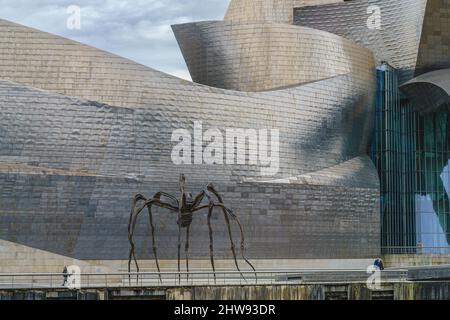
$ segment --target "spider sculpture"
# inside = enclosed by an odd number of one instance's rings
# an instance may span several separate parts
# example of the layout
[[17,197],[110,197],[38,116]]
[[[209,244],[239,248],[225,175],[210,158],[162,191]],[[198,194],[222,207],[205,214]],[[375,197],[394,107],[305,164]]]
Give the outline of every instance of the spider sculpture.
[[[256,272],[253,266],[245,256],[244,251],[244,233],[243,228],[237,216],[228,208],[224,204],[222,198],[211,183],[194,198],[191,194],[186,192],[185,187],[186,183],[185,176],[182,174],[180,178],[179,186],[181,194],[179,199],[169,194],[162,192],[156,193],[153,198],[149,199],[140,194],[136,194],[132,200],[132,206],[128,228],[128,237],[130,244],[128,271],[131,271],[132,260],[134,260],[136,267],[138,273],[139,268],[135,253],[135,246],[133,237],[138,216],[147,208],[149,217],[149,223],[151,231],[153,253],[159,275],[161,272],[157,254],[157,249],[155,239],[155,227],[153,221],[152,207],[154,206],[167,209],[178,214],[178,218],[177,222],[178,228],[178,272],[180,272],[180,268],[181,233],[182,229],[186,229],[185,239],[185,255],[187,272],[189,272],[189,245],[190,229],[194,213],[203,209],[208,209],[207,222],[209,230],[210,252],[210,258],[215,280],[216,276],[213,249],[213,234],[211,220],[214,208],[218,208],[222,211],[226,225],[231,245],[231,250],[236,268],[244,278],[237,262],[235,245],[233,239],[230,221],[235,221],[240,231],[240,244],[241,256],[250,267]],[[202,204],[205,199],[209,200],[207,204]]]

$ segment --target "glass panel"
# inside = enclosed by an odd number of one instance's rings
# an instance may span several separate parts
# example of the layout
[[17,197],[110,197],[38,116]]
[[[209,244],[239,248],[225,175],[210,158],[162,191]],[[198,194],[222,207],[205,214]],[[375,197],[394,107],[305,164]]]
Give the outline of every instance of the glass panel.
[[423,115],[417,114],[402,96],[398,88],[397,71],[386,64],[377,69],[377,84],[375,116],[375,132],[372,150],[372,158],[379,172],[381,187],[381,216],[382,230],[381,239],[384,253],[450,253],[450,125],[449,106],[445,106],[440,111]]

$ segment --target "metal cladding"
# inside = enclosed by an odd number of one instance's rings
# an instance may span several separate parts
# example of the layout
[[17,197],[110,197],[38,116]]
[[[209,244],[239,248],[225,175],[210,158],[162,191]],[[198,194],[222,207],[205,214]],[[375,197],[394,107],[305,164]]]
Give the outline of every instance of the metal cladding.
[[[312,6],[301,8],[296,8],[294,14],[294,24],[331,32],[353,41],[373,51],[378,62],[387,62],[392,66],[400,70],[400,82],[407,81],[414,77],[421,37],[421,33],[427,2],[434,2],[425,0],[356,0],[341,3],[318,6]],[[380,25],[372,24],[370,18],[375,12],[376,8],[380,8]]]
[[281,1],[267,0],[232,0],[230,4],[224,19],[225,21],[242,22],[247,22],[245,23],[256,21],[283,23],[291,23],[293,16],[294,0],[285,0]]
[[294,86],[340,75],[348,75],[355,79],[355,86],[363,87],[367,92],[367,84],[373,83],[375,62],[371,51],[359,46],[352,42],[330,33],[303,27],[299,27],[286,24],[263,23],[239,24],[232,22],[201,22],[172,26],[184,56],[193,80],[198,83],[232,90],[247,91],[261,91]]
[[450,68],[450,0],[429,0],[427,4],[419,49],[416,71],[416,76],[432,71],[441,69]]
[[224,19],[225,21],[242,22],[271,22],[292,24],[294,8],[310,5],[326,4],[329,3],[341,2],[344,0],[265,0],[231,0],[230,4]]
[[[124,260],[128,258],[127,224],[132,194],[138,192],[150,196],[159,191],[176,194],[179,173],[184,173],[190,182],[188,189],[195,193],[212,181],[223,196],[225,202],[237,212],[246,231],[248,257],[252,259],[355,258],[372,257],[380,252],[379,183],[376,169],[366,154],[370,145],[373,124],[374,60],[370,51],[338,36],[312,29],[272,23],[210,22],[174,26],[191,71],[204,85],[182,80],[88,46],[6,21],[0,21],[0,228],[0,239],[83,260]],[[172,135],[175,130],[185,129],[194,134],[193,144],[198,143],[197,134],[213,128],[223,131],[227,129],[279,130],[279,169],[270,176],[262,176],[260,164],[206,164],[202,161],[175,165],[171,157],[174,145]],[[155,224],[162,228],[157,237],[160,259],[177,259],[177,217],[157,211]],[[209,259],[207,216],[200,214],[193,219],[202,219],[206,223],[192,226],[191,259]],[[230,258],[226,231],[218,215],[214,217],[216,258]],[[136,233],[138,259],[152,259],[148,226],[143,219]],[[207,55],[212,50],[225,50],[216,58]],[[209,142],[200,140],[201,151]]]
[[414,106],[416,111],[423,113],[434,112],[444,105],[450,103],[450,69],[444,69],[423,74],[407,82],[400,87],[402,91],[409,99]]

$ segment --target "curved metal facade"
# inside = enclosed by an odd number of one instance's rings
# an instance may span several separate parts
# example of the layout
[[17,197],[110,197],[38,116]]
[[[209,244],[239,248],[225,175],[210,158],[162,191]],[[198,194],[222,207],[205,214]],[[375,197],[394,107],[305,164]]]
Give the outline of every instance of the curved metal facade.
[[224,19],[226,21],[240,22],[261,21],[267,22],[288,23],[292,23],[293,7],[293,0],[274,1],[272,0],[232,0],[230,4]]
[[226,21],[232,21],[236,23],[243,22],[253,22],[257,21],[262,22],[271,22],[292,24],[294,8],[303,6],[325,4],[330,3],[341,2],[344,0],[266,0],[231,0],[230,4],[224,19]]
[[[65,39],[5,21],[0,22],[0,101],[0,239],[83,260],[126,260],[128,251],[127,226],[131,194],[140,192],[150,196],[159,190],[177,194],[178,174],[186,174],[191,192],[200,191],[206,183],[213,182],[223,195],[224,199],[238,214],[246,229],[248,256],[252,259],[356,258],[371,257],[379,253],[378,177],[375,168],[366,155],[371,142],[375,82],[373,58],[370,52],[349,41],[322,31],[274,24],[254,25],[252,29],[242,24],[214,22],[175,26],[179,42],[186,45],[192,37],[198,47],[193,51],[184,49],[187,60],[202,59],[203,41],[230,49],[223,54],[224,60],[242,57],[246,49],[255,58],[240,64],[210,64],[207,58],[191,69],[194,74],[203,72],[200,65],[217,67],[218,73],[205,81],[208,86],[181,80],[108,53]],[[234,165],[174,164],[171,158],[173,146],[171,135],[177,129],[194,130],[194,121],[201,121],[204,129],[223,128],[279,129],[279,172],[271,177],[261,177],[261,166],[246,164]],[[160,258],[168,260],[176,259],[177,218],[159,212],[156,223],[162,229],[157,235]],[[192,230],[192,259],[208,259],[207,226],[200,214]],[[139,259],[152,259],[147,226],[143,221],[137,233]],[[215,217],[216,257],[228,258],[225,226]],[[250,46],[227,28],[258,33]],[[258,48],[274,40],[275,31],[284,34],[268,53],[259,53]],[[281,54],[274,49],[289,41],[293,52]],[[288,57],[294,71],[280,68]],[[261,64],[275,68],[267,73]],[[297,54],[309,60],[302,64]]]
[[373,82],[375,62],[371,51],[359,46],[352,42],[330,33],[303,27],[298,27],[285,24],[260,23],[244,24],[238,24],[230,22],[200,22],[173,26],[174,31],[192,77],[195,82],[215,87],[243,91],[262,91],[294,86],[340,75],[348,75],[354,79],[355,85],[359,83],[363,85]]
[[429,0],[427,4],[423,25],[416,69],[416,76],[432,71],[441,69],[450,68],[450,26],[450,0]]
[[[378,63],[385,61],[395,68],[400,69],[400,83],[413,78],[417,61],[427,0],[400,0],[396,1],[386,0],[355,0],[341,3],[318,6],[313,6],[295,9],[294,18],[294,24],[301,26],[305,26],[321,30],[328,31],[354,41],[363,46],[372,50]],[[372,6],[379,8],[380,17],[379,26],[376,25],[376,21],[372,24],[371,16],[377,13]]]
[[414,106],[416,111],[423,113],[435,112],[436,111],[443,106],[450,103],[450,69],[444,69],[423,74],[409,81],[401,86],[401,89]]

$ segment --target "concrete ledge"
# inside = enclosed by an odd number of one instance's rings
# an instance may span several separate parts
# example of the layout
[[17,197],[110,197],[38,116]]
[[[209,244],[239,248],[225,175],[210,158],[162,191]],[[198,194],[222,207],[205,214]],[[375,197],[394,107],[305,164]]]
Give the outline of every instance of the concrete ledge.
[[79,300],[180,300],[433,300],[443,300],[450,299],[450,282],[434,282],[418,283],[406,282],[404,283],[386,283],[376,290],[369,290],[365,283],[347,284],[326,284],[263,286],[236,286],[165,288],[152,288],[102,289],[86,291],[50,290],[0,290],[0,300],[42,300],[57,299],[64,300],[68,299]]

